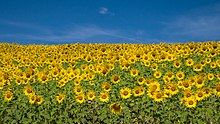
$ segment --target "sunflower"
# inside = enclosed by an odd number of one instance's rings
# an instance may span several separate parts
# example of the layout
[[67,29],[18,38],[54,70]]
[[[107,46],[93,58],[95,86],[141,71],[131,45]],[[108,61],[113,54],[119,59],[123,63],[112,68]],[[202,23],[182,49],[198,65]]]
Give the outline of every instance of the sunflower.
[[138,84],[142,85],[145,81],[144,77],[140,77],[137,79],[138,83]]
[[210,80],[210,81],[214,79],[214,74],[212,73],[208,73],[207,77],[208,75],[208,80]]
[[191,82],[190,84],[189,80],[186,80],[182,82],[182,89],[184,90],[191,89]]
[[211,62],[210,65],[211,68],[214,69],[216,68],[216,62]]
[[194,71],[198,71],[198,72],[202,70],[203,68],[202,64],[196,64],[198,65],[194,65],[193,68]]
[[11,101],[13,97],[13,96],[12,92],[8,90],[8,92],[7,90],[4,94],[4,100],[7,101]]
[[184,72],[180,71],[179,70],[176,74],[177,79],[180,80],[184,79],[185,75]]
[[42,104],[43,100],[42,96],[36,96],[36,100],[35,100],[38,105]]
[[158,67],[157,63],[153,63],[151,66],[152,71],[156,71],[158,68]]
[[193,96],[193,92],[190,90],[185,90],[183,93],[185,98],[187,98],[187,99]]
[[206,98],[210,96],[212,93],[212,89],[208,87],[202,89],[204,93],[204,95]]
[[83,93],[83,88],[79,85],[74,87],[74,92],[75,94],[79,94]]
[[203,67],[204,66],[207,64],[206,61],[207,60],[201,60],[200,63]]
[[99,97],[100,101],[105,102],[109,101],[109,94],[106,92],[101,92]]
[[154,93],[153,98],[156,102],[160,102],[164,100],[165,96],[164,98],[164,92],[162,91],[158,91]]
[[32,92],[32,87],[30,86],[26,86],[23,91],[26,96],[29,96]]
[[138,75],[139,71],[137,69],[133,69],[130,71],[130,75],[133,77],[136,77]]
[[126,87],[126,88],[120,90],[120,94],[123,99],[126,99],[130,97],[131,95],[131,90],[130,89]]
[[149,67],[151,63],[149,62],[151,61],[144,61],[144,65],[147,67]]
[[106,82],[102,84],[102,88],[104,91],[109,92],[111,89],[111,85],[107,82]]
[[203,100],[205,97],[205,95],[203,91],[201,90],[197,90],[195,94],[196,96],[196,100],[199,101]]
[[76,78],[76,80],[75,78],[73,82],[74,84],[76,86],[80,85],[81,81],[81,79],[80,78]]
[[60,94],[57,96],[56,97],[56,101],[57,99],[58,103],[60,103],[64,100],[65,96],[66,95]]
[[82,103],[85,101],[85,97],[83,93],[79,94],[75,97],[76,101],[77,102],[81,104]]
[[155,71],[154,73],[154,77],[158,79],[159,78],[163,75],[162,74],[160,71]]
[[178,91],[178,86],[175,84],[170,84],[169,89],[171,95],[173,95],[177,94],[179,90]]
[[199,76],[196,80],[195,85],[197,88],[200,88],[204,86],[205,85],[205,81],[204,78]]
[[145,92],[145,91],[144,87],[140,86],[136,86],[135,88],[134,86],[133,93],[135,97],[143,95]]
[[167,78],[168,76],[169,81],[173,79],[174,79],[174,75],[173,72],[169,71],[167,72],[166,73]]
[[220,97],[220,83],[218,83],[215,87],[215,89],[213,89],[214,94],[219,97]]
[[118,114],[122,112],[122,106],[118,103],[114,103],[110,105],[110,109],[113,114]]
[[173,64],[175,68],[180,68],[182,63],[181,62],[180,60],[176,60],[176,62],[175,60]]
[[189,108],[195,108],[197,103],[195,98],[191,98],[193,97],[186,99],[185,105]]
[[34,104],[36,100],[36,95],[33,93],[32,92],[29,96],[29,102],[30,104]]
[[90,90],[87,94],[87,95],[88,100],[92,100],[91,101],[95,99],[95,92],[91,91]]
[[119,75],[115,74],[111,77],[111,81],[115,84],[119,82],[120,82],[121,79]]
[[187,59],[185,64],[187,65],[185,66],[192,66],[194,63],[193,59],[189,58],[190,59]]
[[154,82],[149,85],[149,89],[147,89],[151,92],[160,91],[160,83],[158,82]]

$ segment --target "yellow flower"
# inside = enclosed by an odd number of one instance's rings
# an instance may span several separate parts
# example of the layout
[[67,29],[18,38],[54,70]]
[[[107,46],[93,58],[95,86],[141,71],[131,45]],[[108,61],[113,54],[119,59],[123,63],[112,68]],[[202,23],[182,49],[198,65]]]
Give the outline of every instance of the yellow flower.
[[193,59],[190,59],[190,58],[186,60],[186,66],[192,66],[194,63]]
[[77,95],[82,93],[83,92],[83,88],[79,85],[77,86],[75,86],[74,89],[74,93],[77,94]]
[[164,92],[162,91],[158,91],[154,93],[153,98],[156,102],[160,102],[164,100],[165,99],[164,94]]
[[185,90],[183,93],[185,98],[189,98],[193,96],[193,92],[190,90]]
[[173,63],[175,68],[180,68],[181,66],[181,61],[179,60],[175,60],[177,61],[173,61],[175,62]]
[[182,89],[184,90],[191,89],[191,82],[190,84],[189,80],[186,80],[182,82]]
[[175,84],[170,84],[169,90],[171,95],[173,95],[177,94],[179,90],[178,89],[177,85]]
[[158,65],[155,63],[154,62],[151,66],[152,71],[156,71],[158,69]]
[[113,114],[118,114],[122,112],[122,106],[118,103],[114,103],[110,105],[110,109]]
[[100,101],[105,102],[107,102],[109,99],[109,94],[105,92],[101,92],[99,97]]
[[210,81],[214,79],[214,74],[210,73],[208,73],[208,76],[207,74],[209,81],[210,79]]
[[32,93],[32,87],[30,86],[26,86],[24,89],[24,94],[28,96],[29,95]]
[[139,71],[137,69],[133,69],[130,71],[130,75],[133,77],[136,77],[138,75]]
[[206,98],[210,96],[211,94],[212,96],[212,89],[208,87],[202,89],[204,93],[204,95]]
[[193,68],[194,71],[198,71],[198,72],[202,70],[203,68],[202,64],[196,64],[198,65],[194,65]]
[[83,93],[79,94],[75,97],[76,101],[76,102],[81,103],[83,103],[85,101],[85,97]]
[[154,77],[158,79],[159,78],[163,75],[162,74],[160,71],[155,71],[154,73]]
[[215,89],[213,89],[214,94],[219,97],[220,97],[220,83],[218,83],[215,87]]
[[58,103],[60,103],[64,100],[65,96],[66,95],[60,94],[57,96],[56,97],[56,101],[57,99]]
[[33,93],[32,92],[29,96],[29,102],[30,104],[34,104],[36,100],[36,95]]
[[35,100],[38,105],[42,104],[43,100],[42,96],[36,96],[36,100]]
[[115,84],[119,82],[120,82],[121,79],[120,76],[119,76],[116,74],[115,74],[111,77],[111,81]]
[[196,96],[196,100],[199,101],[203,100],[205,97],[205,96],[202,90],[197,90],[195,94]]
[[180,71],[179,70],[176,74],[177,79],[180,80],[184,79],[185,75],[184,72]]
[[142,77],[140,77],[137,79],[138,83],[138,84],[142,85],[145,81],[146,80]]
[[205,81],[204,78],[199,76],[200,77],[197,77],[195,84],[196,87],[199,88],[203,87],[205,85]]
[[134,86],[133,93],[135,97],[136,97],[144,94],[145,92],[145,91],[144,87],[140,86],[136,86],[135,88]]
[[4,94],[4,100],[7,101],[11,101],[13,97],[13,95],[11,91],[6,91]]
[[111,85],[107,82],[106,82],[102,84],[102,87],[104,91],[109,92],[111,89]]
[[131,95],[131,90],[130,89],[126,87],[126,88],[120,90],[120,94],[123,99],[126,99],[130,97]]
[[95,99],[95,92],[91,91],[90,90],[87,94],[87,95],[88,100],[92,100],[91,101]]
[[185,105],[189,108],[195,108],[197,103],[196,100],[196,98],[195,100],[192,96],[191,98],[186,99]]

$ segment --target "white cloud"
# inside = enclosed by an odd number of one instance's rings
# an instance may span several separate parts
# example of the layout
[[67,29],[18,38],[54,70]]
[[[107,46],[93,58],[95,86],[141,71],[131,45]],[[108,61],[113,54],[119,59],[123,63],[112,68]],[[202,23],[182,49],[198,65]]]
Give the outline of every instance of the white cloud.
[[[117,29],[107,29],[99,27],[95,25],[85,25],[81,26],[77,25],[73,25],[54,30],[37,25],[25,23],[21,23],[10,21],[11,22],[6,24],[16,29],[17,27],[21,28],[21,31],[16,33],[4,33],[0,35],[1,40],[2,39],[10,39],[23,40],[23,41],[27,40],[31,40],[52,41],[56,42],[57,41],[61,42],[61,41],[65,42],[74,41],[92,41],[92,39],[101,40],[103,41],[107,39],[109,41],[108,39],[116,39],[134,41],[138,41],[138,39],[136,39],[132,36],[130,36],[123,32]],[[22,28],[25,29],[27,28],[31,30],[30,32],[22,32]],[[37,32],[41,31],[40,32],[42,33],[35,33]],[[101,38],[105,37],[105,39]],[[32,31],[35,30],[37,31]],[[49,32],[51,33],[46,33]]]
[[213,4],[212,6],[208,6],[189,11],[190,13],[183,15],[175,17],[169,22],[166,22],[164,23],[165,27],[164,27],[162,32],[165,36],[170,38],[171,39],[178,39],[195,40],[216,40],[220,39],[220,32],[219,34],[220,26],[220,15],[215,12],[220,12],[220,4]]
[[99,11],[99,13],[104,15],[108,13],[108,9],[109,8],[101,7]]
[[99,14],[106,15],[110,15],[114,16],[116,14],[110,11],[109,10],[109,9],[105,7],[101,7],[99,10]]

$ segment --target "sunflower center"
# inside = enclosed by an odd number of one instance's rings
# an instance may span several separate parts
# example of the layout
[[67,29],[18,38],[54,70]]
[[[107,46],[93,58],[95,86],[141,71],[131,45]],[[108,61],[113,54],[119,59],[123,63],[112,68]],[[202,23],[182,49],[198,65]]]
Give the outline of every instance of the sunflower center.
[[81,96],[78,97],[79,100],[83,100],[83,97]]
[[89,94],[89,97],[92,98],[93,96],[93,94]]
[[162,98],[162,94],[160,93],[159,93],[155,96],[159,99]]
[[125,96],[128,95],[128,91],[124,91],[123,93]]
[[107,97],[107,95],[102,95],[102,99],[106,99]]
[[189,105],[193,105],[194,102],[191,100],[187,103],[189,103]]
[[216,87],[216,91],[219,92],[220,92],[220,85],[219,85]]
[[139,94],[139,91],[137,90],[136,89],[135,94]]
[[198,97],[202,97],[204,95],[202,93],[198,93]]
[[11,94],[9,93],[7,93],[6,97],[9,98],[11,97]]

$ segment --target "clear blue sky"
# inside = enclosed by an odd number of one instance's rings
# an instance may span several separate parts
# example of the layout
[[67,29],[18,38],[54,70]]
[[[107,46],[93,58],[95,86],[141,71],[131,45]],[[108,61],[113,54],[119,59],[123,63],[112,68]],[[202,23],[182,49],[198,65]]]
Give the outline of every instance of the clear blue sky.
[[23,43],[21,44],[36,43],[52,44],[63,43],[72,43],[76,42],[89,43],[154,43],[164,42],[171,43],[193,41],[220,40],[220,4],[219,0],[0,0],[0,41]]

